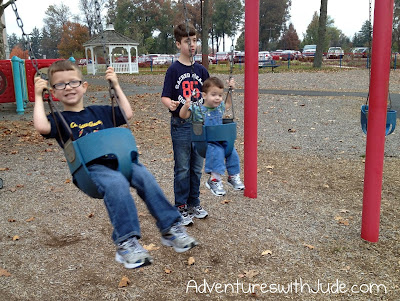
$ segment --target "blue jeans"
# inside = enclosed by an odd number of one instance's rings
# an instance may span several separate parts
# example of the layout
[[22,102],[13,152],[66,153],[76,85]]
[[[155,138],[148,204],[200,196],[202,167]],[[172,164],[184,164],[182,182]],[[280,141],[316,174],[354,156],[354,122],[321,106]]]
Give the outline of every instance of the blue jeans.
[[231,154],[228,156],[225,155],[226,146],[226,142],[221,143],[217,142],[210,142],[207,146],[205,165],[205,172],[208,173],[214,172],[224,176],[226,169],[229,175],[234,175],[240,173],[240,160],[237,152],[235,148],[233,148]]
[[200,183],[204,159],[194,150],[194,145],[191,141],[192,130],[192,126],[191,122],[181,118],[171,116],[171,135],[173,147],[175,165],[174,166],[174,182],[175,204],[176,207],[183,205],[188,205],[189,207],[201,205],[199,197],[200,193]]
[[136,208],[133,197],[130,192],[130,186],[136,189],[137,193],[144,201],[150,213],[156,220],[156,224],[162,234],[167,232],[172,225],[181,219],[180,213],[167,199],[152,174],[148,171],[146,167],[139,163],[132,163],[132,178],[130,182],[118,171],[104,165],[96,164],[88,166],[89,171],[92,179],[98,188],[99,193],[103,195],[104,201],[113,229],[112,238],[115,244],[117,244],[133,236],[140,238],[140,227]]

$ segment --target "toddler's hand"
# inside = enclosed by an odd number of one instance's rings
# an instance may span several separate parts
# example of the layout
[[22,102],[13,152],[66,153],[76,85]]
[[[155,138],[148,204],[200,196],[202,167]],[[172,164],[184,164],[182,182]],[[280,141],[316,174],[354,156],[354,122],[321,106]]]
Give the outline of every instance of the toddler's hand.
[[168,108],[169,108],[170,111],[175,111],[179,105],[180,103],[179,101],[175,101],[171,100],[171,102]]
[[227,81],[228,84],[230,88],[235,89],[236,87],[236,83],[234,79],[235,78],[229,78],[231,79]]

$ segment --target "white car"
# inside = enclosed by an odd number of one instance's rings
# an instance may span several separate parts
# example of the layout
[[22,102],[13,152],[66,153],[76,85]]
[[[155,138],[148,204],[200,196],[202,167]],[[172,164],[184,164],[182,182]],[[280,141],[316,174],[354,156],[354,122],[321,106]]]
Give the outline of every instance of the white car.
[[272,62],[272,57],[269,51],[262,51],[258,52],[258,64],[259,68],[260,68],[266,65],[270,65]]
[[327,59],[335,59],[342,58],[344,54],[344,52],[341,47],[330,47],[328,50],[327,55]]

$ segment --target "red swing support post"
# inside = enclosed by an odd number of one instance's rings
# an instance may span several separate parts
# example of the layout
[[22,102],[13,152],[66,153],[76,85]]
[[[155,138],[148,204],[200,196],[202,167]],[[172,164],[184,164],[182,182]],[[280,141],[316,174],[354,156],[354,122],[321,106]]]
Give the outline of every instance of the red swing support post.
[[371,70],[371,77],[369,91],[369,104],[365,167],[362,217],[361,238],[371,242],[377,242],[379,237],[380,210],[384,154],[387,106],[390,70],[392,31],[392,27],[394,0],[380,0],[375,2],[372,51]]
[[258,58],[259,36],[259,0],[245,0],[245,61],[246,66],[245,71],[245,87],[244,122],[244,178],[245,188],[244,195],[251,198],[257,198],[257,142],[258,120]]

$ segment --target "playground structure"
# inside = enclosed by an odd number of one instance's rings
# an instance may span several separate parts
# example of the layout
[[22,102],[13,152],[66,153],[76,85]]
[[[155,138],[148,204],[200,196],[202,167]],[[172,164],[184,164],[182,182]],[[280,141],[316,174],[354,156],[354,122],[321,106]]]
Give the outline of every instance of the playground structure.
[[[16,112],[21,115],[24,114],[25,109],[28,102],[34,102],[35,95],[34,88],[34,78],[36,74],[36,70],[33,65],[31,60],[24,60],[15,56],[10,60],[0,60],[0,103],[7,103],[16,102]],[[38,68],[40,69],[49,67],[51,64],[60,59],[41,59],[37,60]]]

